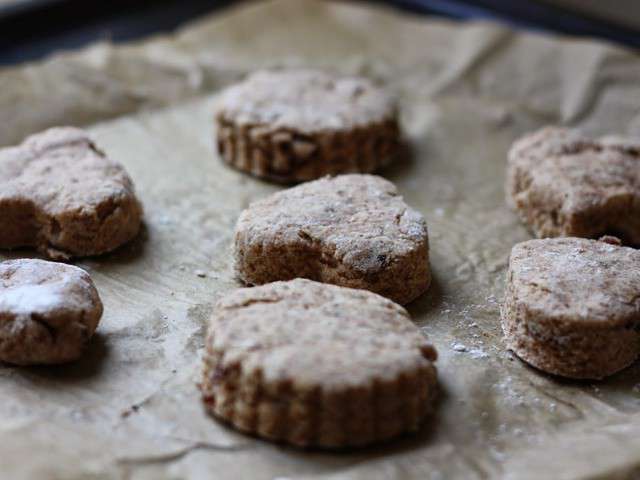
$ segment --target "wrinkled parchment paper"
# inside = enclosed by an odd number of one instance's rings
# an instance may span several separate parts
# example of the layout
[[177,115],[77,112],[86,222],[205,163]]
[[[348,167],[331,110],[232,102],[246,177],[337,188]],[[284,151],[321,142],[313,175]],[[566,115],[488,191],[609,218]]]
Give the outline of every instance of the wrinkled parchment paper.
[[[146,228],[138,240],[111,255],[77,262],[93,275],[105,304],[105,315],[87,355],[77,364],[54,368],[0,368],[0,477],[10,479],[313,479],[405,479],[492,478],[521,479],[633,478],[640,473],[640,365],[597,384],[561,381],[528,368],[503,349],[498,308],[510,246],[530,236],[503,203],[503,181],[506,149],[516,136],[549,122],[581,126],[589,133],[640,134],[640,57],[610,45],[515,32],[489,23],[456,24],[355,4],[292,0],[241,5],[190,25],[175,35],[124,46],[102,44],[34,64],[0,70],[0,145],[9,145],[44,127],[60,124],[88,125],[100,147],[124,164],[133,177],[146,210]],[[224,167],[213,150],[212,104],[218,89],[258,66],[328,66],[343,72],[367,74],[396,88],[402,99],[403,123],[413,154],[411,160],[383,172],[429,221],[435,282],[427,294],[409,306],[410,313],[438,347],[442,392],[436,414],[421,433],[381,446],[348,453],[305,451],[270,444],[237,433],[203,415],[196,386],[206,320],[217,298],[236,286],[230,267],[231,232],[239,212],[251,202],[279,189]],[[0,258],[34,255],[29,251],[17,251]]]

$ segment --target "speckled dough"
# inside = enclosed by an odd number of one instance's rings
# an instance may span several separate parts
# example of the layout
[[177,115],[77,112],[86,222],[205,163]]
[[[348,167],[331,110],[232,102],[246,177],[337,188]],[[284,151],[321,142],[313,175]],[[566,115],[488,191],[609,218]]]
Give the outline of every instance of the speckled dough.
[[328,174],[351,173],[367,173],[389,163],[398,156],[401,148],[396,99],[386,90],[376,86],[370,80],[360,77],[341,77],[314,70],[288,70],[284,71],[261,71],[249,76],[246,80],[226,90],[219,99],[216,112],[218,148],[224,161],[237,168],[257,176],[285,182],[311,180]]
[[514,246],[510,258],[505,298],[502,308],[502,323],[508,347],[525,361],[546,372],[572,378],[600,379],[625,368],[635,360],[640,352],[640,251],[607,242],[575,238],[529,240]]
[[253,285],[301,277],[348,287],[367,289],[403,304],[410,302],[427,289],[431,279],[428,258],[428,239],[426,223],[420,214],[406,205],[393,184],[377,176],[353,174],[309,182],[277,193],[263,200],[253,203],[240,215],[235,232],[235,265],[238,277],[247,284]]
[[54,259],[94,255],[111,251],[134,237],[140,229],[142,209],[135,195],[132,182],[121,165],[109,159],[97,149],[83,130],[67,127],[50,129],[27,138],[20,146],[0,149],[0,249],[33,246]]
[[68,362],[78,358],[96,329],[103,311],[103,306],[90,276],[83,270],[75,266],[35,259],[23,259],[0,262],[0,361],[18,365],[53,364]]
[[617,137],[605,137],[599,140],[587,139],[577,131],[548,127],[515,142],[509,154],[507,174],[507,201],[519,214],[523,222],[528,225],[537,237],[573,236],[595,238],[608,234],[615,235],[628,244],[640,245],[640,144]]
[[220,300],[213,314],[206,342],[204,377],[201,387],[205,404],[209,412],[243,431],[269,439],[298,445],[333,448],[360,446],[384,440],[418,428],[433,407],[437,384],[435,366],[436,352],[402,307],[384,298],[369,292],[298,279],[235,291]]

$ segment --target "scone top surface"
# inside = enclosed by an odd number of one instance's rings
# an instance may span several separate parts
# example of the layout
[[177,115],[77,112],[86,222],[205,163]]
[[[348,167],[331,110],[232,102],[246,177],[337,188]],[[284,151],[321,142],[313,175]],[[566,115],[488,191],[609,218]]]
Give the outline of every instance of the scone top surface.
[[584,136],[576,130],[553,127],[548,127],[516,141],[509,153],[508,180],[508,202],[519,210],[523,218],[539,237],[554,236],[576,236],[594,238],[607,234],[614,234],[633,244],[640,243],[640,148],[638,142],[610,136],[595,140]]
[[65,264],[35,259],[22,259],[0,262],[0,361],[25,365],[34,364],[60,363],[76,359],[96,329],[102,314],[103,308],[100,298],[88,273],[77,267]]
[[3,211],[0,218],[3,230],[0,234],[0,246],[6,248],[37,246],[52,257],[93,255],[112,250],[136,235],[140,227],[142,211],[134,192],[132,181],[121,165],[106,156],[96,148],[85,131],[72,127],[56,127],[28,137],[21,145],[0,149],[0,201]]
[[293,381],[296,389],[309,389],[321,386],[323,390],[341,390],[345,388],[370,385],[373,380],[392,381],[402,374],[430,366],[437,356],[434,348],[420,331],[410,320],[406,311],[397,304],[370,292],[322,284],[302,279],[286,282],[278,282],[258,287],[237,290],[220,301],[210,327],[207,347],[210,352],[224,352],[221,368],[241,362],[243,372],[261,371],[265,382],[276,385],[280,382]]
[[244,82],[226,89],[221,98],[219,115],[232,120],[238,125],[252,126],[266,124],[275,129],[287,128],[308,133],[329,130],[337,130],[361,126],[383,121],[394,115],[396,108],[396,98],[364,77],[337,77],[325,72],[313,70],[286,70],[284,71],[261,71],[251,74]]
[[598,241],[578,238],[559,238],[555,239],[532,240],[515,245],[512,250],[509,272],[512,291],[518,294],[518,302],[525,304],[531,318],[550,319],[566,323],[578,323],[582,326],[628,326],[631,320],[640,320],[638,299],[640,295],[640,252],[634,249]]
[[251,285],[302,277],[357,288],[367,288],[400,303],[406,303],[422,293],[428,286],[430,279],[428,264],[428,239],[426,223],[421,215],[405,203],[393,184],[378,176],[359,174],[350,174],[313,181],[277,193],[263,200],[257,201],[241,214],[236,227],[236,265],[240,278]]
[[255,202],[241,216],[238,223],[238,231],[247,228],[246,234],[250,236],[254,232],[258,234],[267,230],[282,235],[282,240],[319,239],[335,248],[334,256],[357,270],[370,272],[382,269],[391,256],[404,254],[424,242],[427,232],[425,220],[418,212],[407,206],[392,183],[378,176],[354,174],[322,179],[279,192],[263,200]]

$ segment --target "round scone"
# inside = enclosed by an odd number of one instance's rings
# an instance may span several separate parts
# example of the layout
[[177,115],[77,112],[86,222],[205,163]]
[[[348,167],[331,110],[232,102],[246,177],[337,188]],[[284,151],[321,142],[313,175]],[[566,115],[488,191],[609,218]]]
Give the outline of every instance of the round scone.
[[502,324],[507,344],[520,358],[543,371],[561,376],[580,379],[599,379],[615,373],[631,364],[640,355],[640,251],[613,243],[577,238],[560,238],[527,241],[514,246],[510,257],[505,297],[502,307]]
[[75,266],[35,259],[21,259],[0,262],[0,361],[18,365],[53,364],[68,362],[78,358],[96,329],[103,312],[103,306],[92,280],[87,272]]
[[204,374],[201,386],[205,406],[210,413],[243,431],[272,440],[303,446],[333,448],[360,446],[384,440],[418,428],[433,407],[437,383],[436,369],[433,364],[437,356],[436,351],[401,306],[370,292],[328,285],[302,279],[236,290],[219,301],[209,325],[204,362]]
[[247,284],[254,285],[301,277],[348,287],[367,289],[405,305],[427,289],[431,278],[428,257],[428,237],[426,224],[423,217],[405,203],[393,184],[378,176],[351,174],[313,181],[274,194],[267,198],[252,204],[240,215],[235,232],[235,266],[238,277]]
[[366,78],[358,77],[342,77],[315,70],[257,71],[242,82],[227,89],[219,99],[216,112],[218,150],[223,160],[238,169],[256,176],[284,182],[304,181],[318,178],[328,174],[371,172],[389,163],[399,154],[401,146],[397,104],[395,97]]
[[566,236],[592,238],[596,239],[603,235],[614,235],[621,238],[626,244],[640,245],[640,144],[630,139],[611,137],[592,139],[584,136],[578,131],[548,126],[537,132],[527,135],[514,143],[509,153],[507,172],[507,202],[537,237],[551,237]]
[[101,254],[113,250],[133,238],[140,230],[142,209],[135,195],[132,181],[121,165],[110,159],[95,146],[83,130],[70,127],[61,127],[47,130],[29,137],[19,146],[0,149],[0,248],[11,248],[34,246],[51,258],[60,259]]

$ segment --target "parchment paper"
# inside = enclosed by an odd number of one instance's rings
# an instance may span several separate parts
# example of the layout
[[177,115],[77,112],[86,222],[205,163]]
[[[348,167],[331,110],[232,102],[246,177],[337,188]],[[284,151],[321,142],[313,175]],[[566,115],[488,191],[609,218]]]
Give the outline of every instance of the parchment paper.
[[[607,44],[517,33],[489,23],[458,24],[410,16],[361,4],[279,0],[244,5],[192,24],[176,34],[126,46],[96,45],[83,51],[53,57],[41,63],[0,70],[0,145],[12,144],[28,134],[55,124],[88,125],[100,147],[127,166],[146,209],[146,231],[132,244],[108,256],[77,262],[92,273],[105,304],[105,315],[87,355],[77,364],[55,368],[0,368],[0,477],[10,479],[271,479],[496,478],[521,479],[633,478],[640,473],[640,366],[636,366],[598,384],[560,381],[528,368],[503,348],[498,309],[510,246],[530,236],[504,204],[503,181],[506,149],[519,134],[547,123],[578,125],[590,133],[640,134],[640,57]],[[256,67],[310,64],[366,74],[392,85],[402,96],[404,128],[413,153],[411,160],[383,172],[429,221],[435,281],[429,293],[409,306],[412,316],[437,345],[442,392],[436,414],[420,434],[377,447],[346,453],[303,451],[264,442],[231,431],[203,414],[196,387],[205,325],[215,299],[236,286],[230,267],[230,237],[237,216],[248,203],[279,189],[224,167],[213,150],[212,103],[218,89]],[[34,255],[27,250],[2,254],[2,258]]]

